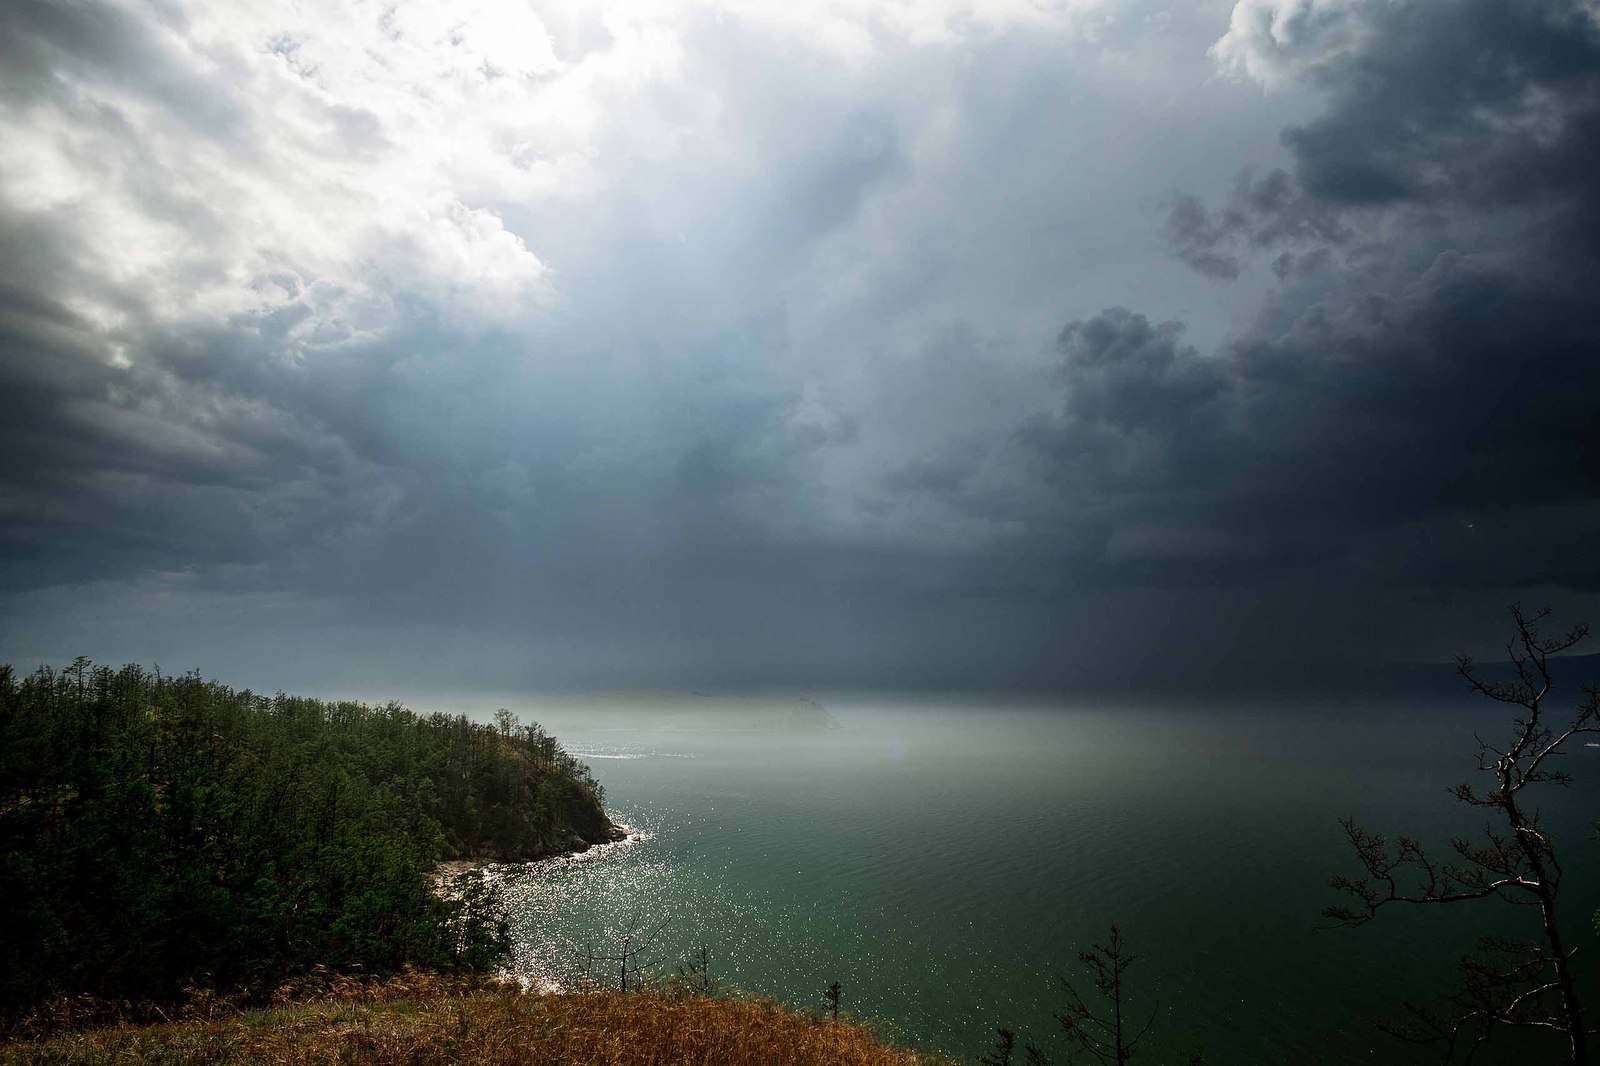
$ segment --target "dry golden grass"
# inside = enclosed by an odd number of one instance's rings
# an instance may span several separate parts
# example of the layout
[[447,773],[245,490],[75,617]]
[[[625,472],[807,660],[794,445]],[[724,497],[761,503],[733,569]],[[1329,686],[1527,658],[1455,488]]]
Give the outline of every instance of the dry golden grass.
[[941,1061],[887,1045],[855,1022],[816,1021],[770,1002],[724,998],[690,997],[655,992],[534,995],[501,988],[473,990],[447,984],[423,989],[413,985],[408,996],[387,985],[352,995],[235,1014],[228,1018],[94,1029],[0,1046],[0,1064],[238,1064],[384,1066],[438,1063],[471,1063],[489,1066],[927,1066]]

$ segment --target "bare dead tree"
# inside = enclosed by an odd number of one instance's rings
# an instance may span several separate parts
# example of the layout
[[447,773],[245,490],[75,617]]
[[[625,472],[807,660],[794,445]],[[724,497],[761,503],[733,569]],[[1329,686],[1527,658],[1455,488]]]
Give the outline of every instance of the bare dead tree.
[[835,979],[825,989],[823,995],[825,1008],[829,1011],[834,1022],[838,1021],[841,997],[841,983]]
[[1544,705],[1551,691],[1550,658],[1582,641],[1590,631],[1584,624],[1553,638],[1540,633],[1550,609],[1527,616],[1517,606],[1510,609],[1516,632],[1507,648],[1516,676],[1510,681],[1481,680],[1470,657],[1458,657],[1458,672],[1481,696],[1517,708],[1508,743],[1500,749],[1479,738],[1479,769],[1490,779],[1483,790],[1464,783],[1450,790],[1457,801],[1490,812],[1492,819],[1479,838],[1452,838],[1450,859],[1435,862],[1416,839],[1398,836],[1393,844],[1348,819],[1341,823],[1366,876],[1335,876],[1329,883],[1351,900],[1325,909],[1325,915],[1349,926],[1371,921],[1381,909],[1399,904],[1454,904],[1490,898],[1538,909],[1538,934],[1525,939],[1482,937],[1478,953],[1460,959],[1460,988],[1449,996],[1450,1013],[1407,1002],[1408,1022],[1387,1028],[1406,1041],[1443,1044],[1446,1062],[1461,1054],[1467,1063],[1501,1029],[1541,1030],[1565,1036],[1573,1066],[1588,1066],[1590,1031],[1586,1029],[1570,964],[1575,948],[1568,948],[1558,923],[1557,900],[1563,872],[1552,843],[1525,791],[1534,785],[1569,785],[1570,777],[1556,766],[1574,737],[1600,731],[1600,691],[1588,685],[1576,709],[1553,726]]
[[586,942],[582,956],[582,968],[577,978],[576,985],[578,991],[587,993],[596,990],[597,984],[594,974],[595,957],[592,945]]
[[[617,954],[607,959],[619,966],[619,991],[626,993],[629,989],[629,968],[630,962],[636,963],[638,956],[643,949],[642,945],[633,946],[633,935],[630,931],[622,936]],[[634,981],[636,987],[639,982],[638,966],[634,966]]]
[[616,939],[615,949],[609,953],[597,954],[591,946],[586,945],[583,960],[584,964],[579,983],[581,989],[588,990],[600,986],[602,982],[596,975],[595,963],[606,964],[616,974],[617,990],[624,993],[642,987],[650,970],[659,960],[644,954],[651,948],[654,938],[665,923],[665,919],[651,928],[641,930],[642,918],[637,915],[630,919]]
[[1142,1022],[1129,1021],[1125,999],[1124,974],[1140,958],[1127,950],[1119,926],[1113,922],[1107,942],[1079,951],[1078,957],[1088,970],[1093,987],[1107,1003],[1101,1007],[1092,1006],[1072,983],[1063,978],[1062,983],[1067,1000],[1066,1009],[1055,1015],[1068,1041],[1071,1054],[1085,1053],[1099,1063],[1123,1066],[1137,1054],[1138,1046],[1155,1021],[1156,1011],[1152,1010]]
[[711,996],[716,994],[717,982],[711,975],[708,948],[702,943],[687,961],[679,966],[678,973],[679,986],[687,993],[699,996]]

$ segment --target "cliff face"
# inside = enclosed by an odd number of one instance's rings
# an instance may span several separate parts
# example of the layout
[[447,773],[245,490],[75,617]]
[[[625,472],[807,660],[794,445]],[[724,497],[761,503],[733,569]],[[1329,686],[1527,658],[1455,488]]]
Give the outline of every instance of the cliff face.
[[603,805],[604,790],[594,781],[587,766],[557,749],[540,749],[535,743],[533,757],[514,751],[500,760],[501,774],[483,790],[488,802],[462,810],[458,818],[447,825],[447,858],[504,862],[527,861],[586,850],[589,846],[621,839],[625,833],[608,818]]
[[529,861],[558,855],[582,852],[594,845],[618,841],[625,837],[625,832],[611,821],[595,792],[578,781],[566,781],[559,786],[560,796],[555,802],[556,816],[547,827],[522,841],[506,841],[490,844],[486,853],[475,857],[505,861]]
[[[598,844],[620,840],[625,836],[625,832],[611,821],[601,805],[592,794],[581,790],[574,790],[567,811],[567,821],[570,826],[572,837],[586,845]],[[574,847],[569,850],[585,850],[578,847]]]

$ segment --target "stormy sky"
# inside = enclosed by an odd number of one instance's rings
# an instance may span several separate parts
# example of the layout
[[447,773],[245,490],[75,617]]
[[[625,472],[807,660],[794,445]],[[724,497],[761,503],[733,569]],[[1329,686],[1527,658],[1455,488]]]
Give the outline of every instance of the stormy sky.
[[1336,685],[1381,662],[1494,651],[1512,601],[1600,620],[1600,4],[1587,0],[675,0],[657,2],[9,0],[0,10],[0,658],[25,667],[86,654],[270,688],[390,692],[620,688],[1237,688]]

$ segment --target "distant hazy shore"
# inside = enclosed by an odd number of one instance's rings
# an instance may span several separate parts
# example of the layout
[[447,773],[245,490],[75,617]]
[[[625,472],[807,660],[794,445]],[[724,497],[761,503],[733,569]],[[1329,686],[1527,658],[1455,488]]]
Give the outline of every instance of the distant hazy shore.
[[713,694],[645,690],[572,694],[544,694],[440,700],[418,699],[407,701],[410,706],[446,710],[482,719],[503,706],[525,718],[535,720],[559,738],[571,732],[672,731],[808,731],[837,729],[840,723],[821,704],[806,698]]

